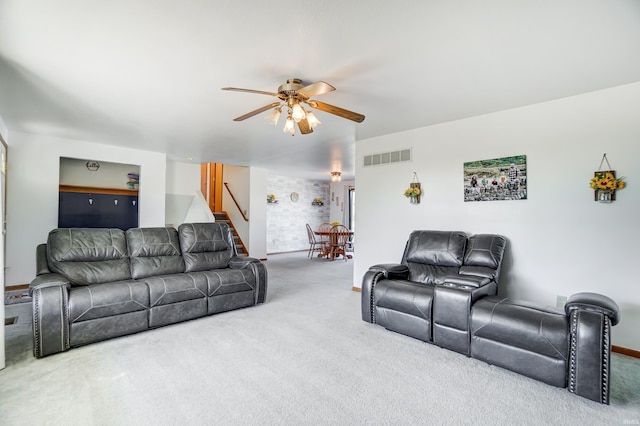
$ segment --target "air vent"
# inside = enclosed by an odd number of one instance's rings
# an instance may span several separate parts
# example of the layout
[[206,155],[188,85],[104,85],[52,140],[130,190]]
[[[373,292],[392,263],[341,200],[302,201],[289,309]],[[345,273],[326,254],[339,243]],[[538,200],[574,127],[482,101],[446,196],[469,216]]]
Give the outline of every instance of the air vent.
[[404,149],[400,150],[382,153],[372,154],[363,156],[363,167],[383,165],[402,162],[411,161],[411,149]]

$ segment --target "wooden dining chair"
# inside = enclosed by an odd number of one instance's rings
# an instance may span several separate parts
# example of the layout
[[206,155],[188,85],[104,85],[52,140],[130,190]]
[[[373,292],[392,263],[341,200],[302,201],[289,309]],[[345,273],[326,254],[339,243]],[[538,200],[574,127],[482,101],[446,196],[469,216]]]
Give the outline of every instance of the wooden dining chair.
[[351,234],[350,230],[344,225],[337,225],[332,227],[331,232],[333,233],[330,238],[331,250],[331,256],[333,260],[341,254],[346,262],[348,258],[347,255],[346,250]]
[[310,225],[307,222],[306,227],[310,246],[308,254],[308,258],[312,258],[313,253],[317,251],[321,253],[324,251],[324,242],[316,240],[314,233]]
[[[324,222],[320,224],[318,228],[318,232],[325,232],[327,233],[331,231],[333,226],[332,224],[328,222]],[[323,235],[319,236],[318,241],[323,243],[324,244],[329,244],[329,235]]]

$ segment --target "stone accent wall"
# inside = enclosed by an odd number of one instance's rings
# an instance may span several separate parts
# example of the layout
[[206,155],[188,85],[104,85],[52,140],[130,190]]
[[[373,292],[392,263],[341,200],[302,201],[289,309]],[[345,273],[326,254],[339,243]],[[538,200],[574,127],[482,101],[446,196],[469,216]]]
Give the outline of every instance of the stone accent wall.
[[[267,205],[266,224],[267,228],[266,232],[267,254],[303,250],[308,250],[309,246],[306,228],[306,223],[310,224],[313,229],[317,229],[320,223],[329,221],[330,213],[329,199],[330,195],[330,186],[329,182],[284,176],[278,176],[268,175],[267,180],[267,193],[264,197],[266,203],[267,194],[272,193],[276,195],[278,203]],[[321,197],[325,202],[323,206],[316,206],[311,204],[316,197]],[[290,197],[294,191],[300,196],[297,202],[292,201]]]

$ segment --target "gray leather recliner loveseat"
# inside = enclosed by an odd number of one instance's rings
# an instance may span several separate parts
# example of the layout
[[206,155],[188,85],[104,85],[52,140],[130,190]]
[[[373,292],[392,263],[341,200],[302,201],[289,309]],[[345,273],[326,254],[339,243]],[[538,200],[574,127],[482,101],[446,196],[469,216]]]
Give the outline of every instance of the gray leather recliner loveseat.
[[419,230],[411,233],[399,264],[381,264],[372,266],[363,277],[361,299],[362,321],[379,324],[388,329],[486,362],[568,390],[586,398],[605,404],[609,404],[610,328],[619,322],[619,307],[608,297],[593,293],[579,293],[569,297],[564,310],[496,296],[506,241],[504,237],[490,234],[466,236],[464,232],[432,231]]
[[267,270],[259,259],[238,255],[229,226],[224,223],[190,223],[180,225],[178,230],[172,227],[119,229],[91,228],[58,228],[50,232],[46,243],[37,247],[37,275],[30,285],[30,293],[33,298],[33,323],[34,355],[38,358],[94,342],[217,313],[259,304],[265,301],[267,286]]

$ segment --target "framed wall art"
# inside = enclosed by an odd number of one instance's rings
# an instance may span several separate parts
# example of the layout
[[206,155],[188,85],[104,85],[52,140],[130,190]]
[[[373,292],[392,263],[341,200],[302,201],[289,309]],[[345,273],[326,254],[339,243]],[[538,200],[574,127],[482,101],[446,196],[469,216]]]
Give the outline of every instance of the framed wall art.
[[527,178],[526,155],[518,155],[509,157],[465,162],[463,170],[464,192],[464,201],[523,200],[527,198]]

